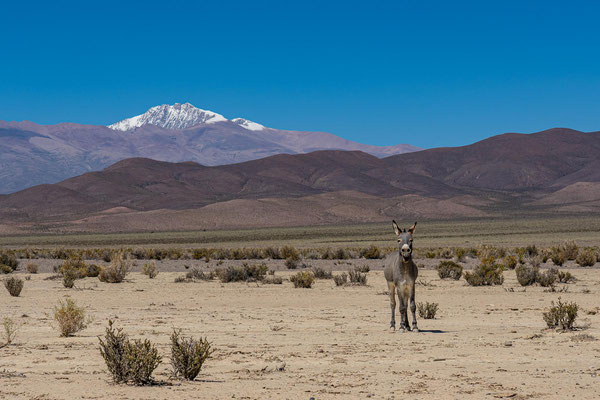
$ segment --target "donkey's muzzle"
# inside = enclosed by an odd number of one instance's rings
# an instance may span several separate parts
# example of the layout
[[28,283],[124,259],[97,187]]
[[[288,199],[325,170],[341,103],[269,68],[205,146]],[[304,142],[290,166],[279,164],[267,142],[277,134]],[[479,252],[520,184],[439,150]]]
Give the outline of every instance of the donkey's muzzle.
[[409,258],[411,254],[412,250],[407,244],[405,244],[401,247],[400,251],[403,257],[405,258]]

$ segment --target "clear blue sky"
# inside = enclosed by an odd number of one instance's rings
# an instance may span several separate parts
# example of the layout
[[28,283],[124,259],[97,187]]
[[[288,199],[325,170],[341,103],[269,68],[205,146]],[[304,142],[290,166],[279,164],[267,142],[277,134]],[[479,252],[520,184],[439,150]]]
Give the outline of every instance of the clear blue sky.
[[427,147],[467,144],[500,132],[533,132],[560,125],[582,130],[600,130],[600,4],[595,1],[314,1],[254,1],[92,2],[3,2],[0,8],[0,120],[30,120],[47,125],[64,121],[105,125],[142,112],[153,105],[186,101],[229,117],[244,117],[274,128],[329,131],[349,139],[379,145],[406,143]]

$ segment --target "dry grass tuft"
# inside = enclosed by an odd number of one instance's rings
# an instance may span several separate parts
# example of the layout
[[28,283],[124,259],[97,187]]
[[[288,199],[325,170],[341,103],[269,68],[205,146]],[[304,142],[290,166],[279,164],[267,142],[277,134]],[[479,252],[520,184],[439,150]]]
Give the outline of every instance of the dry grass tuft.
[[19,296],[22,290],[24,285],[24,281],[22,279],[14,277],[9,277],[4,280],[4,285],[7,290],[11,296],[15,297]]
[[556,305],[552,301],[549,311],[543,313],[543,318],[549,328],[554,328],[559,327],[564,330],[570,330],[574,329],[574,323],[578,313],[579,306],[574,302],[568,303],[562,303],[560,296]]
[[80,331],[86,328],[89,322],[86,318],[85,308],[77,306],[74,300],[67,298],[64,302],[60,301],[58,306],[55,307],[54,312],[54,318],[58,325],[61,336],[66,337],[71,336],[75,333]]
[[206,360],[209,358],[213,351],[211,348],[211,343],[205,338],[196,339],[183,337],[180,330],[174,330],[171,336],[171,364],[173,368],[174,375],[189,380],[194,380],[197,376]]
[[428,303],[430,302],[423,303],[419,302],[421,303],[417,303],[417,310],[419,314],[420,317],[426,319],[434,319],[439,307],[438,303]]

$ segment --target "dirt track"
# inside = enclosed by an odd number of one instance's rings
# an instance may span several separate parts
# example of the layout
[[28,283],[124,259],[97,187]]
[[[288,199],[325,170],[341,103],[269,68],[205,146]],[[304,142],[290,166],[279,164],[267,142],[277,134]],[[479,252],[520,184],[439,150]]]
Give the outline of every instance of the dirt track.
[[[78,290],[63,288],[60,281],[42,280],[50,274],[32,275],[19,298],[11,298],[4,289],[0,290],[0,317],[9,316],[22,325],[15,344],[0,349],[0,399],[168,399],[213,398],[280,399],[371,398],[390,399],[413,398],[518,398],[595,399],[600,395],[600,313],[589,315],[587,311],[598,310],[600,285],[597,269],[571,269],[578,281],[561,294],[563,300],[575,301],[581,306],[577,324],[590,326],[582,331],[563,333],[546,330],[541,314],[560,294],[544,293],[541,287],[529,287],[526,292],[517,284],[513,270],[506,272],[503,287],[466,287],[464,281],[440,281],[433,270],[421,271],[416,301],[439,302],[440,310],[435,320],[419,319],[421,333],[392,333],[388,331],[389,307],[382,271],[370,271],[367,287],[336,287],[331,280],[318,281],[313,289],[294,289],[289,282],[279,285],[206,282],[200,283],[173,283],[176,272],[163,272],[153,281],[138,273],[131,273],[127,283],[105,284],[92,277],[77,282]],[[97,345],[109,317],[134,338],[148,338],[158,344],[164,361],[153,374],[160,384],[152,387],[136,387],[111,384]],[[215,343],[216,351],[195,382],[180,382],[170,376],[168,339],[173,327],[183,328],[185,334],[206,336]],[[67,295],[85,306],[95,322],[75,337],[60,338],[49,317],[56,302]],[[590,335],[597,340],[578,341],[582,334]],[[276,274],[288,277],[288,271]]]

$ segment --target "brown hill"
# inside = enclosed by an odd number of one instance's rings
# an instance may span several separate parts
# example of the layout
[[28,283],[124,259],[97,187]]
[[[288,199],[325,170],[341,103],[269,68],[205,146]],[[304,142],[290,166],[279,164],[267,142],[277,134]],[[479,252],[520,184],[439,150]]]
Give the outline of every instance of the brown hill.
[[434,149],[380,159],[359,151],[321,151],[297,155],[283,154],[237,164],[210,167],[191,162],[171,163],[139,158],[123,160],[101,171],[88,173],[51,185],[42,185],[0,197],[0,218],[18,225],[41,224],[51,228],[67,222],[66,230],[107,230],[192,229],[199,227],[263,226],[376,221],[399,215],[423,218],[447,218],[552,212],[598,212],[597,201],[600,197],[600,186],[596,184],[577,184],[577,182],[600,182],[600,132],[586,133],[565,129],[553,129],[535,134],[503,134],[468,146]]

